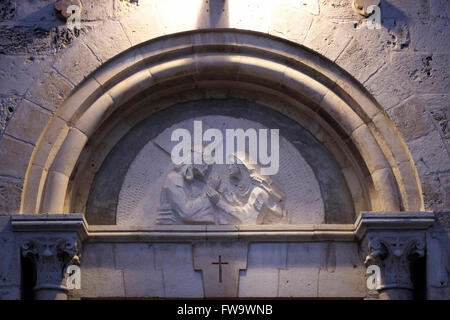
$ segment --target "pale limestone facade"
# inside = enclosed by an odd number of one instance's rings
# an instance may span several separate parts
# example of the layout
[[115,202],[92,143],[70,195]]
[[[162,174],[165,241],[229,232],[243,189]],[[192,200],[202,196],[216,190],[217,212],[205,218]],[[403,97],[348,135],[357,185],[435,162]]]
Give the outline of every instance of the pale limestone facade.
[[[402,299],[414,298],[449,299],[450,138],[448,129],[450,88],[449,67],[450,3],[444,0],[381,0],[381,29],[367,29],[367,18],[354,11],[351,0],[208,1],[138,0],[138,4],[120,0],[82,1],[82,30],[75,35],[54,15],[54,1],[15,1],[0,6],[0,252],[0,299],[21,299],[26,291],[20,278],[27,259],[38,269],[34,293],[35,299],[129,297],[264,297]],[[243,123],[254,123],[267,128],[279,126],[287,159],[278,178],[287,196],[286,205],[293,214],[290,223],[271,225],[156,225],[148,214],[157,206],[162,178],[156,172],[169,172],[163,154],[159,155],[148,145],[173,125],[199,117],[219,119],[232,116]],[[81,289],[67,290],[61,275],[68,265],[80,263]],[[367,266],[381,265],[382,288],[377,291],[366,288]],[[411,258],[419,259],[427,268],[408,265]],[[44,252],[52,268],[38,259]],[[144,167],[146,162],[159,164],[161,169]]]

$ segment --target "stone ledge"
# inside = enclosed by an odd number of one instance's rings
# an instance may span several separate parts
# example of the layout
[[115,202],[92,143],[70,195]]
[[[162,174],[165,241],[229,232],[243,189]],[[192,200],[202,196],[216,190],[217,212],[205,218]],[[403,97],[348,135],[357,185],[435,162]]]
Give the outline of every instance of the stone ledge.
[[11,227],[14,232],[53,232],[58,233],[73,232],[77,233],[81,240],[85,240],[88,235],[86,222],[83,214],[20,214],[11,216]]
[[408,231],[416,231],[420,230],[424,231],[434,224],[434,212],[362,212],[355,223],[354,227],[355,235],[358,239],[362,239],[366,235],[367,231],[371,231],[375,230],[384,231],[388,230],[393,231],[397,231],[401,230]]
[[16,232],[76,232],[82,240],[86,240],[90,242],[169,242],[209,240],[266,241],[360,241],[368,231],[404,230],[409,231],[426,230],[434,224],[434,213],[430,212],[362,212],[354,224],[314,224],[268,225],[190,225],[156,226],[152,228],[109,226],[88,226],[83,214],[45,214],[11,215],[11,222],[12,230]]

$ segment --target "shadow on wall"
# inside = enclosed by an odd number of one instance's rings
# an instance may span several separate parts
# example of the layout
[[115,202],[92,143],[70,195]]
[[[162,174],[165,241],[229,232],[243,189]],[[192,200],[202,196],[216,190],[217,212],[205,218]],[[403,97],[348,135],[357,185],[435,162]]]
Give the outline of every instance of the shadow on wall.
[[203,28],[207,27],[212,28],[225,28],[230,27],[229,14],[229,8],[227,0],[208,0],[203,2],[198,13],[197,20],[197,28]]

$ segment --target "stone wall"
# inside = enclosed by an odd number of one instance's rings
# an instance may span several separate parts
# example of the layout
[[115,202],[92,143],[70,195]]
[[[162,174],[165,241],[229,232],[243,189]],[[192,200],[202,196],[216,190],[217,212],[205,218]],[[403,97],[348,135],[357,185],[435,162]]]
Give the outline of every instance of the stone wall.
[[[240,271],[238,296],[244,298],[271,297],[283,297],[330,298],[343,297],[359,299],[366,297],[365,272],[358,254],[358,246],[353,243],[309,243],[253,243],[249,244],[247,268]],[[86,245],[82,265],[81,292],[77,293],[84,297],[92,298],[101,297],[133,297],[199,298],[204,297],[204,291],[201,272],[194,270],[192,244],[99,244]]]
[[[237,9],[230,4],[228,21],[219,25],[265,32],[300,43],[324,55],[345,69],[363,84],[386,110],[405,138],[414,160],[421,180],[427,209],[447,215],[450,207],[449,183],[450,167],[450,138],[448,129],[450,84],[448,66],[450,47],[445,40],[450,28],[450,4],[442,0],[425,0],[415,1],[389,0],[381,1],[382,30],[367,30],[364,18],[353,12],[350,0],[296,1],[282,0],[273,14],[265,12],[269,3],[246,0],[241,5],[250,8],[245,19],[236,13]],[[46,122],[75,85],[93,70],[113,56],[131,46],[159,35],[209,26],[206,22],[196,21],[207,14],[202,1],[192,1],[181,18],[179,11],[170,12],[171,1],[134,1],[130,3],[118,0],[95,1],[83,0],[82,29],[78,36],[67,30],[55,14],[52,1],[2,1],[0,12],[0,82],[0,135],[4,136],[0,152],[5,152],[6,148],[21,149],[14,164],[4,161],[0,164],[1,196],[9,199],[0,203],[0,211],[10,213],[19,211],[20,185],[23,181],[28,158]],[[15,167],[12,173],[3,166]],[[23,120],[33,118],[33,124]],[[171,19],[170,14],[175,15],[177,19]],[[449,221],[444,216],[441,221]]]
[[[0,3],[0,213],[12,214],[20,211],[21,194],[30,157],[44,128],[60,104],[83,79],[110,58],[132,46],[162,35],[199,28],[228,27],[258,31],[299,43],[325,56],[347,71],[371,92],[397,126],[409,148],[421,181],[426,210],[436,211],[438,223],[434,231],[447,249],[450,225],[450,105],[450,82],[449,75],[450,46],[447,40],[450,33],[450,2],[446,0],[381,0],[382,26],[381,30],[368,30],[365,19],[351,9],[351,0],[281,0],[272,8],[273,1],[242,0],[219,7],[200,0],[185,2],[174,7],[173,0],[141,0],[137,1],[113,0],[82,0],[82,30],[75,34],[67,30],[54,12],[54,0],[9,0]],[[436,297],[446,295],[438,287]]]

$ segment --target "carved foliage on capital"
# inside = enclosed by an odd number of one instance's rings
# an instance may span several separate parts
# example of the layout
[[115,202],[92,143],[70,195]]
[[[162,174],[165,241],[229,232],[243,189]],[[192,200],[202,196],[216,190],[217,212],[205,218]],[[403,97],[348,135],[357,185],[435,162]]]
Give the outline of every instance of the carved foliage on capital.
[[35,264],[37,278],[36,281],[36,286],[45,285],[53,285],[60,286],[63,279],[66,267],[70,264],[79,264],[81,253],[81,245],[77,239],[68,237],[67,238],[60,237],[56,238],[34,238],[27,241],[22,245],[22,255],[30,259]]
[[425,252],[425,242],[424,237],[419,235],[415,236],[397,236],[375,235],[368,238],[368,251],[365,260],[366,267],[373,265],[378,265],[381,270],[381,289],[397,288],[410,289],[414,288],[411,280],[410,265],[416,259],[424,256]]

